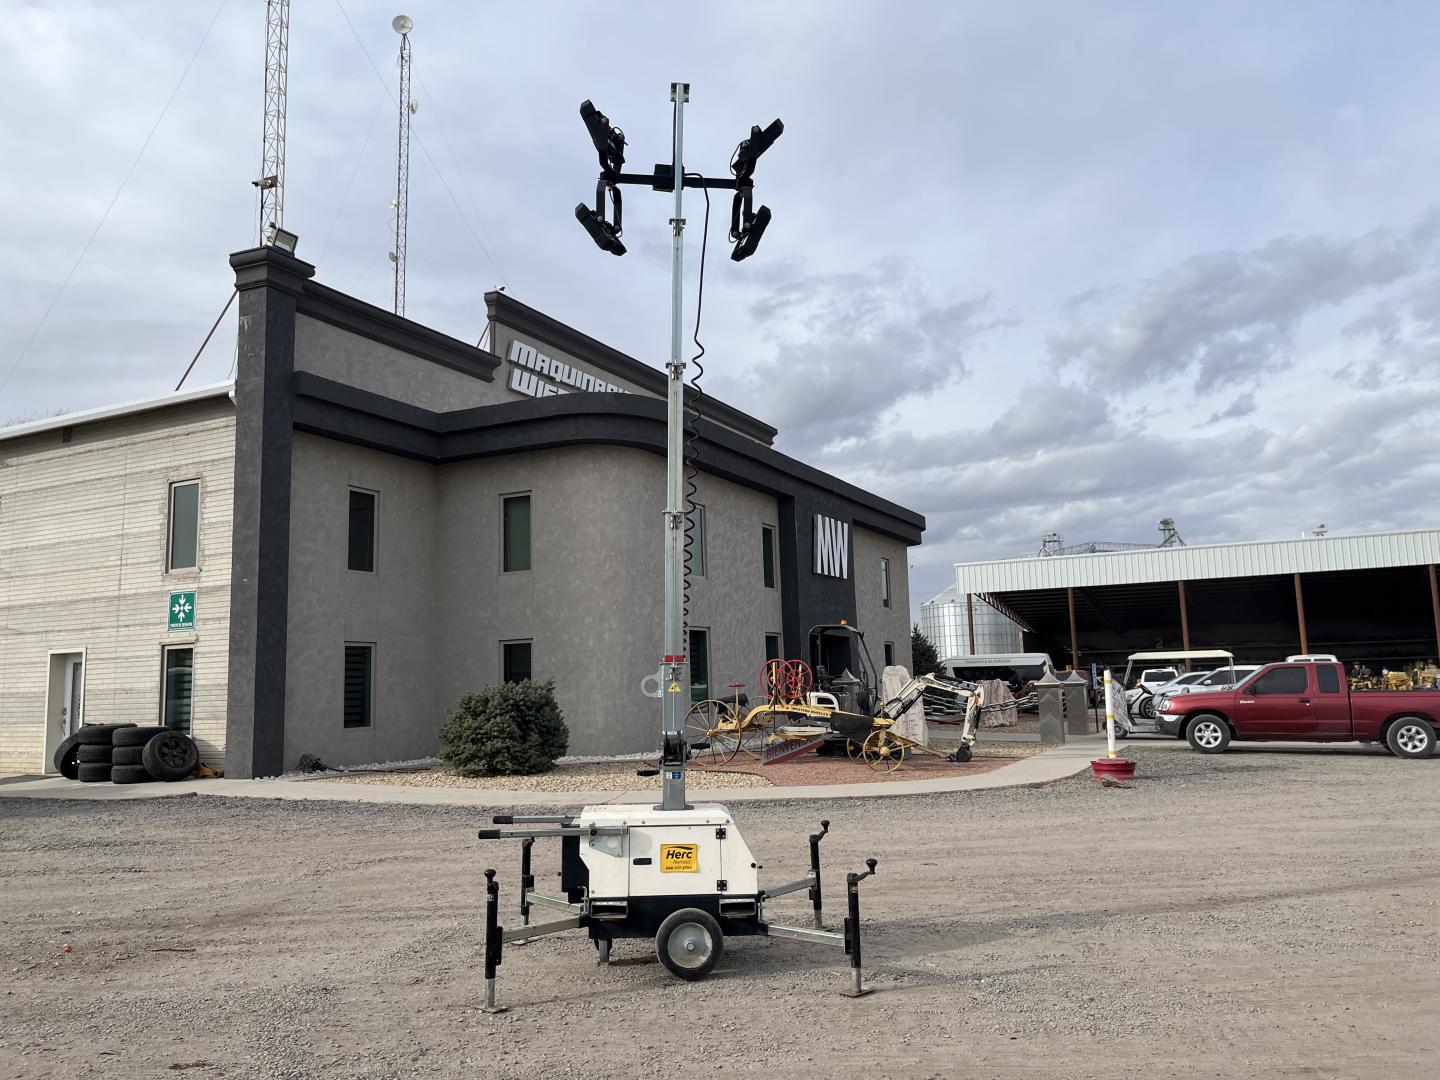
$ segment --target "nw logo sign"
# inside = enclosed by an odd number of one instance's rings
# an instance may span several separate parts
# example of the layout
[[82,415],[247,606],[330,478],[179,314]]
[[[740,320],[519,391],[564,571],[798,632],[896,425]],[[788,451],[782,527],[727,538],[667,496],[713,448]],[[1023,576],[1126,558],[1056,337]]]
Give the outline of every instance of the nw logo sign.
[[848,579],[848,557],[850,525],[818,514],[814,518],[814,571],[817,575]]

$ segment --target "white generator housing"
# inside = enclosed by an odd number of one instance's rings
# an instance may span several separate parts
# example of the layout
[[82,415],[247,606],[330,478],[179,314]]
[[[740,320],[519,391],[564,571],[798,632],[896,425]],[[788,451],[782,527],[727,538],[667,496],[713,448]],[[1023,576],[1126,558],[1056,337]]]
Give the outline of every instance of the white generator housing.
[[591,826],[626,830],[622,833],[607,832],[581,839],[580,856],[588,871],[591,902],[646,897],[715,895],[753,898],[759,894],[759,867],[726,807],[706,803],[683,810],[663,811],[644,806],[600,805],[584,807],[574,822],[581,831]]

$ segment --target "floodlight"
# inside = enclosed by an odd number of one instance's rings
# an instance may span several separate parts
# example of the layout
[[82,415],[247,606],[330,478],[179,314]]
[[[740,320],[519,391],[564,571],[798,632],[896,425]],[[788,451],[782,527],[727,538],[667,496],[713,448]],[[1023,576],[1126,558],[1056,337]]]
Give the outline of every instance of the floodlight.
[[753,215],[747,214],[745,228],[741,233],[731,256],[732,260],[738,262],[747,258],[755,252],[772,216],[769,207],[763,205]]
[[580,104],[580,114],[586,126],[598,155],[602,169],[608,172],[617,173],[623,169],[625,158],[625,136],[620,130],[612,125],[608,117],[598,111],[588,99]]
[[752,174],[758,160],[765,151],[769,149],[783,132],[784,128],[783,122],[778,118],[762,130],[758,125],[752,127],[750,136],[739,144],[735,152],[731,167],[736,179],[746,179]]
[[626,248],[619,238],[619,231],[604,219],[602,215],[582,202],[575,207],[575,216],[599,248],[619,257],[626,253]]
[[392,21],[392,29],[403,36],[408,34],[413,28],[413,20],[409,16],[401,14],[396,16]]
[[272,227],[271,245],[285,253],[293,255],[298,244],[298,234],[277,227]]

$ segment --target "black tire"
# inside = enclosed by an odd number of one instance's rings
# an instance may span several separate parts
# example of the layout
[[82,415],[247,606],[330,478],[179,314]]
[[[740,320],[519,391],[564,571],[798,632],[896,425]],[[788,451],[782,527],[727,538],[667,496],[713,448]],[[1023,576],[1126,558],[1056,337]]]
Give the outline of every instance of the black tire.
[[77,779],[84,783],[110,782],[112,774],[112,766],[108,763],[103,764],[91,763],[78,763],[77,768]]
[[154,778],[147,769],[139,765],[115,765],[112,770],[111,777],[113,784],[130,784],[154,782]]
[[78,734],[72,734],[64,739],[56,749],[53,760],[56,771],[66,778],[72,780],[77,779],[78,749],[80,744]]
[[1200,753],[1217,754],[1226,751],[1231,741],[1231,732],[1228,723],[1221,717],[1211,714],[1202,713],[1191,718],[1186,727],[1186,738],[1192,748]]
[[1408,759],[1421,759],[1431,757],[1436,751],[1436,733],[1433,725],[1421,717],[1407,716],[1396,719],[1386,731],[1386,745],[1395,756]]
[[112,734],[112,746],[117,747],[143,747],[153,737],[166,729],[159,726],[132,726],[118,729]]
[[1142,718],[1154,721],[1156,717],[1155,704],[1155,699],[1153,695],[1147,695],[1140,700],[1138,706],[1138,710]]
[[111,763],[117,766],[139,766],[143,764],[143,746],[133,745],[117,746],[112,750]]
[[957,762],[969,762],[973,756],[973,749],[968,745],[962,744],[957,749],[955,754]]
[[700,909],[688,908],[675,911],[663,921],[656,935],[656,951],[661,964],[676,977],[689,981],[701,980],[713,970],[723,951],[723,936],[719,923],[708,913]]
[[103,745],[82,743],[78,747],[77,761],[82,764],[110,764],[112,760],[112,748],[107,744]]
[[193,773],[199,762],[198,751],[193,741],[182,732],[166,730],[150,739],[143,748],[142,757],[143,765],[155,779],[167,782],[172,782],[186,779]]
[[88,724],[81,727],[77,735],[81,745],[111,745],[114,731],[123,728],[135,727],[135,724]]

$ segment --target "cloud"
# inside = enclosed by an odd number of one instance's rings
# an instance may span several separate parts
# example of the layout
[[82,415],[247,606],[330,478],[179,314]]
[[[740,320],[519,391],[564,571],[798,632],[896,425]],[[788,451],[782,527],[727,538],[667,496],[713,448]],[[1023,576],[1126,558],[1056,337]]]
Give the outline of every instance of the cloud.
[[1321,308],[1342,305],[1368,292],[1411,278],[1425,266],[1440,234],[1440,217],[1432,211],[1404,231],[1383,227],[1343,241],[1320,236],[1276,238],[1248,251],[1223,251],[1196,255],[1175,264],[1142,286],[1131,305],[1105,319],[1065,324],[1049,336],[1048,349],[1056,360],[1078,366],[1095,386],[1124,392],[1189,376],[1197,394],[1232,386],[1247,386],[1292,364],[1296,333],[1303,319]]
[[994,314],[989,296],[939,296],[916,269],[904,261],[892,258],[852,272],[816,272],[794,262],[765,271],[758,279],[766,293],[750,305],[750,316],[771,354],[753,368],[749,389],[767,402],[766,418],[780,428],[786,446],[799,453],[875,431],[888,410],[906,399],[932,397],[966,376],[968,353],[981,336],[1009,321]]
[[1254,414],[1257,409],[1254,393],[1247,391],[1234,399],[1229,406],[1222,410],[1213,412],[1206,424],[1212,424],[1231,419],[1240,419]]

